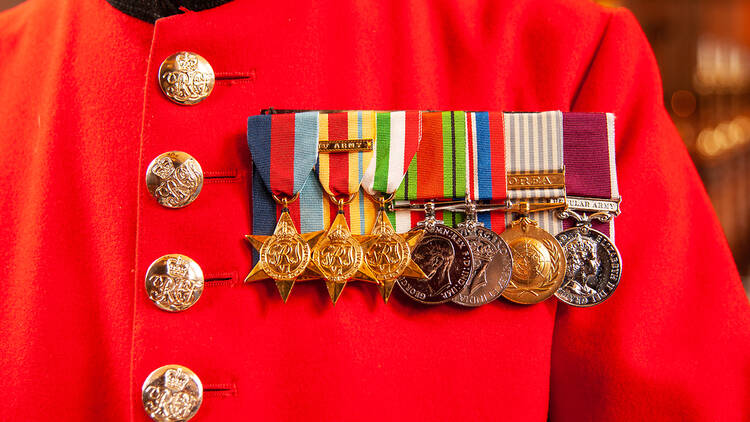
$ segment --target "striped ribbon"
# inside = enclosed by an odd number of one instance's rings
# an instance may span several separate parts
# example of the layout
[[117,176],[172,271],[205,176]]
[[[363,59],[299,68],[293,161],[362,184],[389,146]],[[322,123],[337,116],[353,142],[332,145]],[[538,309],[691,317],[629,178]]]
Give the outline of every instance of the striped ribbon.
[[419,111],[400,111],[396,112],[377,112],[376,117],[376,141],[374,145],[375,159],[371,161],[364,174],[362,181],[362,188],[371,195],[382,194],[388,195],[396,191],[403,181],[408,167],[417,151],[422,136],[421,115]]
[[[342,152],[320,153],[316,170],[320,182],[325,192],[332,196],[345,199],[359,191],[364,173],[373,155],[372,151],[357,151],[353,152]],[[375,119],[375,112],[369,111],[351,111],[341,113],[321,114],[319,120],[319,137],[321,141],[329,140],[374,139],[376,130]]]
[[[610,199],[619,199],[619,193],[615,163],[614,120],[614,115],[610,113],[571,113],[563,113],[563,131],[565,155],[564,160],[566,171],[566,187],[568,195],[593,198]],[[593,222],[592,227],[606,234],[614,241],[614,218],[608,223]],[[564,224],[566,229],[574,223],[566,220]]]
[[[462,111],[448,111],[444,112],[427,112],[422,114],[422,139],[418,150],[410,165],[402,183],[395,193],[395,200],[434,200],[438,201],[449,200],[463,200],[466,194],[467,182],[467,141],[466,137],[467,121],[466,113]],[[405,211],[396,213],[393,218],[395,227],[398,232],[403,232],[406,226],[414,227],[421,218],[418,214]],[[436,217],[443,220],[445,224],[453,226],[463,221],[463,215],[450,212],[437,212]]]
[[315,165],[318,151],[318,112],[307,112],[295,114],[283,114],[252,116],[248,118],[247,139],[252,158],[259,175],[270,192],[280,197],[290,198],[300,191],[305,184]]
[[[473,112],[468,114],[467,123],[468,157],[467,176],[468,184],[467,195],[470,200],[488,203],[503,203],[506,198],[505,143],[503,121],[503,112]],[[501,212],[486,212],[477,214],[478,219],[486,227],[501,233],[505,228],[505,214]]]
[[[372,151],[363,152],[362,151],[348,152],[318,153],[318,164],[315,168],[322,188],[329,195],[339,198],[347,199],[351,195],[356,194],[355,199],[343,209],[352,234],[366,234],[371,227],[375,216],[375,206],[371,201],[367,200],[360,190],[365,171],[368,167],[373,155]],[[341,113],[319,114],[319,140],[329,140],[376,139],[376,113],[372,111],[350,111]],[[338,207],[330,200],[323,211],[324,225],[328,225],[336,214]]]
[[[377,112],[377,133],[374,152],[376,157],[371,162],[364,175],[362,185],[363,189],[371,195],[382,194],[389,195],[395,192],[403,182],[406,172],[418,149],[422,138],[422,124],[421,113],[417,111],[401,111],[397,112]],[[406,212],[387,212],[388,217],[396,230],[400,232],[405,232],[413,228],[410,213]],[[368,230],[373,224],[367,224]]]
[[[505,149],[505,167],[507,173],[514,173],[551,171],[560,172],[564,170],[563,153],[563,120],[561,111],[551,111],[536,113],[504,113]],[[509,189],[507,193],[509,199],[526,199],[563,197],[566,189],[547,189],[519,190]],[[554,235],[563,230],[562,222],[554,216],[554,212],[543,212],[533,213],[529,216],[540,223],[540,227]],[[512,221],[511,217],[507,219],[508,224]]]
[[[264,235],[272,234],[281,209],[273,200],[272,193],[280,197],[290,198],[307,187],[317,185],[317,183],[308,183],[317,159],[318,145],[318,112],[305,112],[307,113],[264,115],[248,117],[247,140],[253,163],[253,172],[252,195],[253,211],[252,218],[253,234]],[[296,226],[300,228],[300,201],[295,201],[289,204],[290,214]],[[253,255],[257,260],[257,250]]]

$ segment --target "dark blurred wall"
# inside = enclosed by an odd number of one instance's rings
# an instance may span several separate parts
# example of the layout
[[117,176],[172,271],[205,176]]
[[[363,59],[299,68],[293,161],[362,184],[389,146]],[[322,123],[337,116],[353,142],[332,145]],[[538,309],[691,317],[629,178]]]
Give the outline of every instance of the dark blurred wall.
[[3,10],[14,6],[22,2],[24,0],[0,0],[0,10]]
[[663,78],[665,103],[695,162],[724,229],[746,287],[750,296],[750,24],[750,2],[746,0],[623,0],[609,2],[629,8],[639,20],[653,47]]

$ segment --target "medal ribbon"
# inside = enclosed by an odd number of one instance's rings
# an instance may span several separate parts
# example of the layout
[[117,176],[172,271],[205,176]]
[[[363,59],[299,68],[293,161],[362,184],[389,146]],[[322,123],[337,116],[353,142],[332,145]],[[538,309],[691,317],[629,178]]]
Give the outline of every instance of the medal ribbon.
[[[503,121],[503,112],[473,112],[468,114],[467,123],[468,155],[467,177],[468,183],[467,195],[470,200],[488,203],[503,203],[506,198],[505,143]],[[477,218],[486,227],[499,233],[505,230],[505,213],[497,211],[478,213]]]
[[301,190],[313,169],[317,158],[318,148],[318,112],[309,112],[305,113],[249,116],[247,134],[248,144],[254,164],[263,182],[270,192],[279,197],[291,198]]
[[[467,117],[464,111],[447,111],[443,112],[422,112],[422,140],[401,185],[395,193],[395,200],[425,201],[427,200],[444,201],[464,200],[467,190]],[[421,218],[420,213],[396,212],[396,232],[402,232],[415,225]],[[452,226],[463,221],[463,215],[449,212],[437,212],[436,217],[443,220],[446,225]]]
[[[248,117],[247,140],[253,164],[253,192],[252,196],[253,208],[253,234],[268,235],[272,234],[281,207],[276,204],[271,194],[281,198],[291,198],[307,186],[316,183],[306,183],[316,163],[318,148],[318,112],[305,112],[307,113],[262,115]],[[300,222],[299,201],[293,201],[289,206],[292,219],[299,228]]]
[[[569,195],[589,198],[612,199],[619,199],[619,194],[615,164],[614,115],[610,113],[578,113],[570,112],[563,114],[563,128],[565,155],[564,160],[566,171],[566,188]],[[612,219],[609,223],[593,222],[591,227],[604,233],[614,240],[614,224]],[[571,227],[573,223],[567,220],[564,222],[565,228]]]
[[400,111],[396,112],[376,112],[376,125],[377,139],[374,145],[375,159],[371,161],[364,174],[362,181],[362,188],[371,195],[382,194],[389,195],[397,190],[403,180],[410,163],[417,151],[422,136],[421,115],[419,111]]
[[[563,152],[563,134],[562,113],[557,111],[534,113],[504,113],[505,153],[505,169],[507,174],[535,173],[544,172],[560,172],[564,171]],[[508,181],[506,180],[507,197],[513,200],[523,200],[561,198],[565,196],[565,188],[512,189],[507,187]],[[562,231],[561,221],[554,216],[554,210],[530,214],[531,218],[539,222],[541,228],[554,235]]]
[[[377,112],[377,139],[374,146],[375,159],[371,161],[363,177],[362,186],[365,191],[373,196],[379,193],[388,196],[396,191],[402,183],[409,167],[418,149],[422,136],[422,126],[421,113],[417,111],[400,111],[396,112]],[[400,211],[398,212],[388,212],[388,216],[397,231],[404,232],[412,228],[410,211]]]
[[[362,179],[373,155],[373,151],[353,151],[344,152],[319,153],[316,169],[319,180],[325,192],[334,197],[345,200],[359,191]],[[319,140],[324,141],[345,141],[355,139],[375,139],[375,111],[352,111],[343,113],[319,114]]]

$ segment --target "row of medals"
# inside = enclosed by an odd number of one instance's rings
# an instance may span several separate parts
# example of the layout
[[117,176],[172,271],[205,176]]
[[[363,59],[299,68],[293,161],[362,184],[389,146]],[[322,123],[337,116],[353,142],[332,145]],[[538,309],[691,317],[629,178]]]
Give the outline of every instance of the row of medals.
[[[443,206],[430,202],[424,204],[425,219],[415,228],[404,234],[396,233],[386,214],[388,202],[380,198],[379,209],[370,235],[352,235],[343,213],[343,202],[339,201],[339,212],[327,231],[299,234],[285,205],[273,234],[269,236],[249,235],[247,239],[259,253],[258,263],[247,277],[246,282],[273,278],[285,302],[296,281],[324,278],[331,299],[336,302],[347,282],[353,279],[375,283],[386,303],[396,283],[410,299],[426,304],[453,303],[473,307],[484,305],[502,296],[513,302],[524,304],[538,303],[554,295],[565,303],[582,307],[596,305],[609,297],[618,285],[621,273],[621,259],[616,247],[607,236],[591,227],[592,220],[608,221],[615,215],[609,212],[579,213],[566,207],[565,203],[508,206],[491,208],[520,213],[521,217],[514,221],[508,229],[499,235],[477,220],[477,204],[469,200],[458,207],[454,204]],[[529,217],[529,212],[556,209],[558,218],[575,218],[577,225],[552,236]],[[435,218],[436,209],[459,210],[466,212],[466,220],[454,229]]]

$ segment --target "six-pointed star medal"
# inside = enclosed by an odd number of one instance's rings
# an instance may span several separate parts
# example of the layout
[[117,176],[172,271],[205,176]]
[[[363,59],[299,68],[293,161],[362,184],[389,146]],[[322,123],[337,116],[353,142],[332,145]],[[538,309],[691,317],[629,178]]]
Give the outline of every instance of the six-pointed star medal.
[[337,302],[348,280],[355,277],[368,278],[375,278],[368,268],[364,263],[364,252],[362,246],[351,233],[343,213],[339,213],[336,217],[327,231],[321,236],[315,239],[315,243],[312,247],[310,269],[324,278],[326,283],[329,295],[334,304]]
[[370,236],[356,236],[364,248],[365,258],[365,266],[369,268],[374,277],[359,278],[363,280],[376,283],[383,299],[387,304],[397,278],[403,275],[422,279],[427,277],[421,269],[411,258],[411,252],[422,237],[424,232],[420,230],[400,234],[396,233],[385,211],[381,209],[378,212]]
[[286,302],[296,279],[305,273],[311,260],[311,250],[310,243],[314,244],[316,238],[322,235],[322,231],[308,233],[300,235],[287,211],[282,212],[273,234],[269,236],[261,235],[247,235],[246,238],[259,253],[258,262],[245,279],[246,283],[270,278],[274,280],[284,302]]

